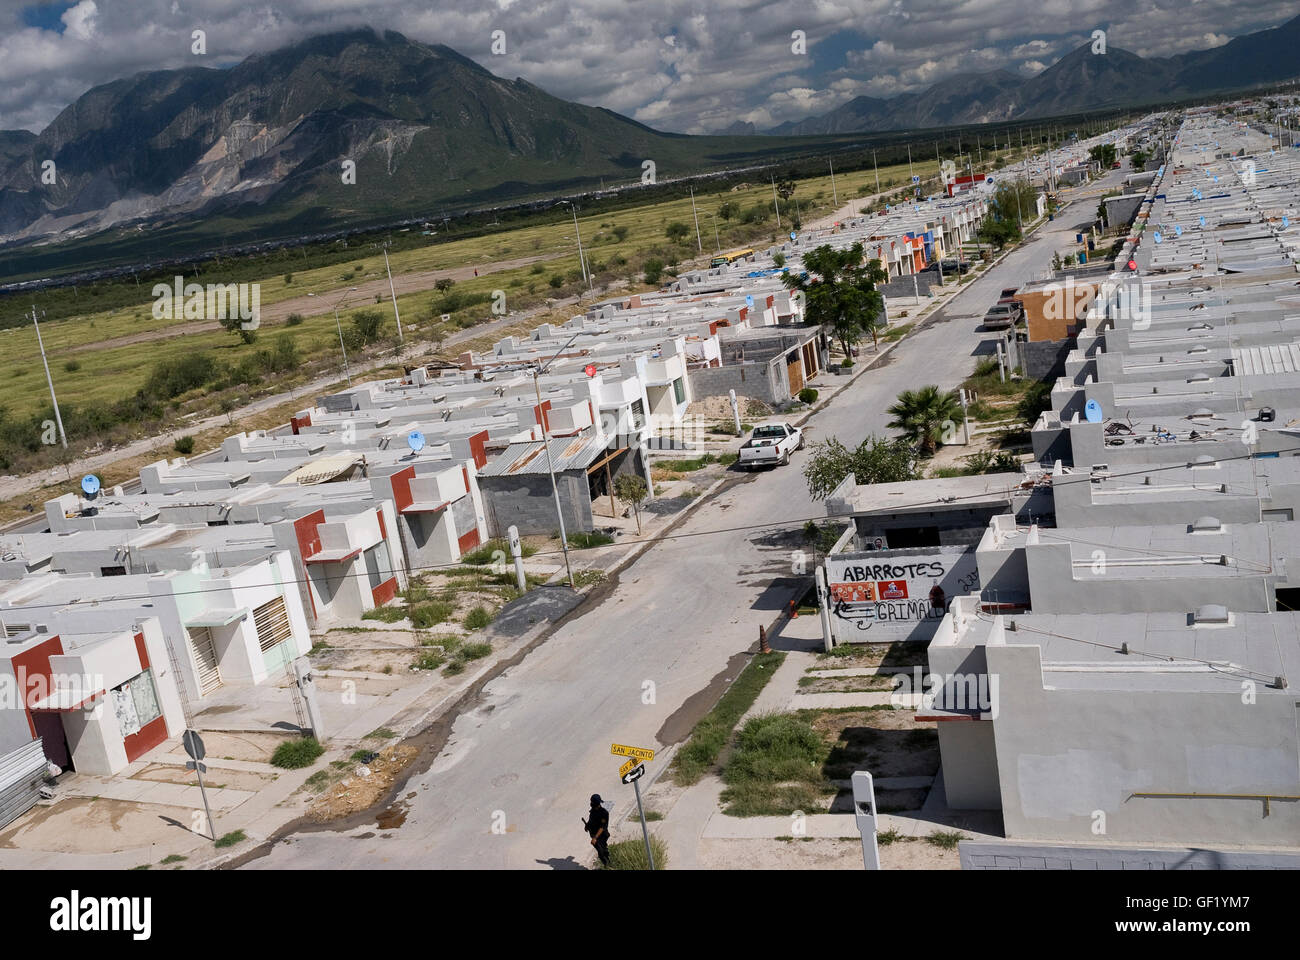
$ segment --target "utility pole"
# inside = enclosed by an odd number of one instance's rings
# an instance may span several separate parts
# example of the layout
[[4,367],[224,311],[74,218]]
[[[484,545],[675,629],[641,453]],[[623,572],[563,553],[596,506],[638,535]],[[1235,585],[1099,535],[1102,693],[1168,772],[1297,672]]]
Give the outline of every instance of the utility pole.
[[878,195],[881,191],[876,156],[876,151],[873,147],[873,168],[875,176],[876,191]]
[[387,243],[384,243],[383,250],[386,270],[390,286],[390,293],[393,303],[397,330],[399,337],[399,343],[403,343],[404,339],[400,322],[400,316],[392,278],[387,249]]
[[67,450],[67,443],[60,412],[45,352],[43,346],[43,340],[40,332],[35,305],[32,304],[32,318],[37,335],[44,368],[54,410],[56,422],[63,448]]
[[697,242],[698,250],[701,254],[703,249],[700,231],[699,220],[693,193],[693,185],[689,185],[692,209],[697,233]]
[[566,204],[570,206],[572,211],[575,228],[575,235],[582,274],[588,285],[589,293],[592,289],[592,279],[585,260],[585,255],[582,248],[580,233],[576,213],[576,205],[571,201],[565,200],[561,200],[554,205],[561,205]]
[[833,194],[833,205],[835,209],[838,209],[838,202],[833,167],[833,159],[828,158],[828,162],[830,167],[830,172]]
[[910,148],[910,141],[907,145],[907,149],[909,169],[909,178],[914,176],[911,157]]
[[780,215],[777,191],[775,186],[774,175],[771,179],[774,199],[774,208],[776,212],[778,231],[782,230]]
[[[349,287],[333,306],[333,310],[336,321],[336,326],[339,336],[346,379],[350,387],[351,384],[350,371],[339,316],[339,310],[341,306],[346,300],[349,293],[356,291],[357,287]],[[315,297],[316,293],[309,293],[308,297]]]

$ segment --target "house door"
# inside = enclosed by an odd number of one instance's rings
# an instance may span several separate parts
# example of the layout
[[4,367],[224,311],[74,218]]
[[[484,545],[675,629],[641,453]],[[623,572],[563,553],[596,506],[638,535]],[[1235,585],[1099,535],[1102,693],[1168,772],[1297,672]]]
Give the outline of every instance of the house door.
[[787,373],[790,396],[795,398],[804,385],[802,364],[797,350],[787,356]]
[[283,597],[276,598],[254,609],[254,619],[260,647],[263,654],[265,667],[269,673],[274,673],[287,666],[293,658],[292,642],[292,630]]
[[58,713],[48,712],[31,713],[32,720],[36,730],[36,735],[41,738],[43,750],[47,759],[65,771],[72,770],[71,754],[61,717]]
[[205,696],[222,684],[214,642],[209,628],[205,627],[187,628],[189,634],[194,663],[199,683],[199,697]]

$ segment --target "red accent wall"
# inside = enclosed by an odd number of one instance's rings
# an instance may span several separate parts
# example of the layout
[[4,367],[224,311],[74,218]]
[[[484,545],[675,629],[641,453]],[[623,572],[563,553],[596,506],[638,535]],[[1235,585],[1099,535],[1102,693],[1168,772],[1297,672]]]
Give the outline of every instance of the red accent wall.
[[389,476],[395,505],[399,513],[414,502],[414,497],[410,490],[410,483],[415,477],[415,471],[414,466],[410,466],[405,469]]
[[397,579],[394,577],[383,582],[372,590],[372,597],[376,606],[382,606],[388,603],[395,597],[397,590]]
[[474,549],[480,545],[479,531],[476,527],[458,538],[458,546],[461,554]]
[[384,514],[382,510],[376,509],[376,514],[381,533],[381,537],[386,541],[387,539],[386,524],[384,518]]
[[477,468],[483,468],[487,463],[486,444],[489,438],[489,434],[486,429],[477,434],[470,436],[468,439],[473,460]]
[[160,716],[144,726],[135,734],[124,737],[123,742],[128,762],[132,762],[167,739],[167,730],[164,716]]
[[142,671],[150,668],[150,662],[144,637],[142,633],[137,633],[134,637],[139,660]]
[[23,706],[32,736],[36,737],[36,728],[31,715],[28,690],[31,677],[45,677],[45,694],[52,692],[52,672],[49,657],[64,654],[60,637],[55,635],[48,639],[12,657],[11,662],[23,699]]
[[300,428],[312,425],[311,415],[308,413],[300,417],[296,416],[292,416],[290,422],[293,435],[299,435]]
[[295,534],[299,547],[301,558],[305,560],[321,550],[321,543],[318,533],[318,529],[325,521],[324,510],[320,509],[293,522]]
[[540,406],[534,405],[535,421],[542,426],[544,430],[550,431],[549,419],[548,415],[552,405],[552,401],[546,399]]

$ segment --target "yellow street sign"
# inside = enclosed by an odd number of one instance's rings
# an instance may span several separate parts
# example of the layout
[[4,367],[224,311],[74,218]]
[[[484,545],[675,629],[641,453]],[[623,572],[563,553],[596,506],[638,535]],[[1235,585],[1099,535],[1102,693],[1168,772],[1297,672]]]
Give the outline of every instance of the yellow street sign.
[[620,779],[625,776],[634,769],[641,765],[642,761],[639,759],[634,757],[629,759],[620,767],[619,772]]
[[615,743],[611,745],[611,755],[635,758],[640,761],[649,761],[654,759],[655,752],[651,749],[628,746]]

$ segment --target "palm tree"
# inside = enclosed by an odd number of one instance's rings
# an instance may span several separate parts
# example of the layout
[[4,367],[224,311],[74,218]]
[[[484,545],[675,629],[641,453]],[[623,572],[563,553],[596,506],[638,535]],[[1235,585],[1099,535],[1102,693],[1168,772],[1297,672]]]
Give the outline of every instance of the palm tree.
[[947,434],[953,431],[961,418],[961,408],[960,399],[956,391],[943,392],[937,385],[928,385],[915,390],[904,390],[886,411],[895,418],[888,423],[889,428],[901,430],[908,439],[916,443],[924,454],[932,455]]

